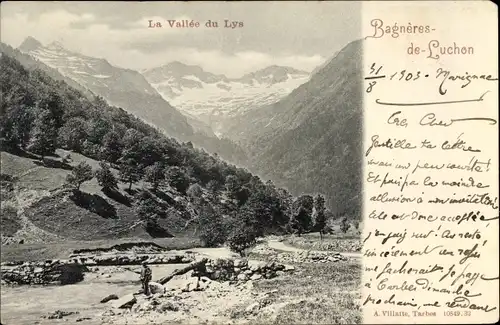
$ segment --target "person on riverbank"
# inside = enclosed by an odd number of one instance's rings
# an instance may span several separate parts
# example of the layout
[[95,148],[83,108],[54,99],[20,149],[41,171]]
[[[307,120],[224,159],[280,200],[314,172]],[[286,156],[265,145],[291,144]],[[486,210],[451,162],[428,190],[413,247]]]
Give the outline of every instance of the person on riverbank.
[[146,262],[142,262],[141,276],[141,280],[144,294],[147,295],[149,295],[149,282],[151,281],[152,277],[152,271],[150,267],[148,266]]

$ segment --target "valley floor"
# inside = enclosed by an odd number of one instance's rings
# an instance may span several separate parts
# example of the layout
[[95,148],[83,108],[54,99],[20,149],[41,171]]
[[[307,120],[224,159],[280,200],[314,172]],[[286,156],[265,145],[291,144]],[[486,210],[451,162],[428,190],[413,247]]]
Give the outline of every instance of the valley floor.
[[[131,310],[113,308],[112,301],[104,304],[98,301],[110,294],[115,294],[120,297],[137,291],[140,287],[137,273],[139,266],[110,266],[91,268],[92,272],[86,273],[84,281],[73,285],[57,286],[10,286],[2,285],[1,294],[2,324],[52,324],[63,323],[100,324],[160,324],[169,322],[207,324],[213,323],[252,324],[270,323],[275,324],[304,324],[308,323],[327,324],[350,324],[361,323],[360,288],[361,264],[355,253],[351,253],[347,259],[329,263],[292,263],[296,271],[282,275],[272,279],[264,279],[235,284],[213,281],[202,291],[184,292],[178,289],[188,280],[187,275],[178,276],[167,284],[167,293],[147,299],[141,295]],[[289,252],[300,253],[304,251],[274,239],[270,239],[259,244],[249,258],[261,260],[271,260],[281,253]],[[225,248],[195,248],[188,250],[213,258],[235,256]],[[170,273],[180,265],[152,265],[154,280]],[[42,318],[58,310],[79,313],[56,319]],[[155,304],[159,305],[162,309],[152,308]]]

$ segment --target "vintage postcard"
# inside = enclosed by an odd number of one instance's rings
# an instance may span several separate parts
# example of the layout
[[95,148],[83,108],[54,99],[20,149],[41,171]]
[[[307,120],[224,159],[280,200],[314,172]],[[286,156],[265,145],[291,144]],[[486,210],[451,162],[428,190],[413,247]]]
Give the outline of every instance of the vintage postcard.
[[146,2],[94,1],[6,1],[1,3],[0,66],[1,324],[401,324],[487,324],[499,320],[498,17],[497,5],[488,1],[192,1]]

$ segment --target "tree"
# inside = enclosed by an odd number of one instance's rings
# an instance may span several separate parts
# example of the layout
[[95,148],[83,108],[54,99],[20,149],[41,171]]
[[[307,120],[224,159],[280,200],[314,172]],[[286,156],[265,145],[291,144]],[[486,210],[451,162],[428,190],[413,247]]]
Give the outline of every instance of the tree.
[[340,230],[344,233],[347,233],[348,229],[349,231],[350,225],[346,217],[344,217],[341,222],[340,226]]
[[122,154],[120,160],[127,161],[132,160],[137,165],[141,162],[140,152],[141,154],[140,145],[140,140],[145,136],[138,131],[134,129],[128,129],[125,134],[122,140],[123,148]]
[[78,191],[79,191],[81,184],[92,179],[93,175],[91,166],[84,162],[82,162],[73,168],[73,169],[71,173],[67,175],[66,181],[68,185],[69,185]]
[[231,250],[238,253],[241,257],[245,256],[248,249],[252,247],[256,244],[256,240],[258,236],[259,228],[255,218],[251,210],[249,209],[242,209],[238,217],[233,224],[233,226],[229,236],[227,240],[228,245]]
[[167,158],[164,154],[162,145],[160,141],[151,136],[147,136],[141,138],[139,142],[138,149],[139,158],[138,162],[144,166],[149,166],[154,164],[154,163],[167,160]]
[[194,202],[200,202],[203,198],[203,191],[201,187],[198,183],[197,183],[190,185],[186,193],[190,199]]
[[156,201],[151,194],[151,193],[146,190],[141,190],[136,196],[136,204],[135,209],[137,214],[141,220],[147,220],[153,216],[161,213],[160,209]]
[[4,144],[13,149],[18,147],[18,146],[24,149],[29,142],[32,125],[34,117],[33,116],[33,109],[24,105],[11,105],[7,106],[3,102],[0,113],[2,119],[0,122],[0,134],[5,140]]
[[314,205],[313,218],[314,224],[313,228],[315,231],[319,231],[320,235],[320,237],[321,241],[323,237],[323,233],[326,226],[326,217],[325,198],[320,194],[318,194],[314,199]]
[[100,147],[101,146],[97,144],[92,142],[87,139],[85,139],[82,144],[81,153],[88,157],[99,159]]
[[128,190],[130,191],[133,183],[137,182],[140,178],[140,171],[138,167],[132,159],[128,159],[121,164],[120,169],[119,176],[120,180],[129,184],[129,186]]
[[215,180],[211,180],[207,183],[206,188],[211,192],[216,193],[222,189],[221,183]]
[[228,196],[233,199],[236,199],[237,193],[239,191],[240,187],[238,180],[235,175],[229,175],[228,177],[227,175],[225,182],[225,186]]
[[27,149],[32,152],[41,155],[43,160],[44,156],[55,152],[57,135],[57,131],[55,126],[55,122],[52,116],[50,111],[46,109],[40,109],[37,113],[33,124]]
[[222,217],[216,213],[211,205],[206,201],[202,199],[200,206],[200,211],[198,219],[198,223],[197,232],[199,233],[199,237],[201,241],[205,247],[215,247],[225,242],[227,235],[227,231],[222,220]]
[[291,230],[298,234],[298,236],[306,232],[310,229],[312,221],[311,219],[314,200],[312,196],[308,195],[302,195],[298,197],[294,203],[294,211],[288,225]]
[[100,158],[105,160],[111,163],[116,163],[120,157],[122,152],[123,147],[120,141],[120,135],[115,131],[109,131],[104,137],[102,141],[101,151],[100,154]]
[[182,193],[185,193],[188,188],[190,184],[189,178],[188,177],[182,170],[182,169],[176,166],[175,166],[168,168],[167,174],[167,178],[169,182],[169,184]]
[[165,177],[165,173],[163,165],[161,162],[157,162],[152,165],[145,168],[145,181],[150,182],[152,185],[154,190],[156,190],[160,184],[164,181]]
[[59,142],[62,148],[75,151],[77,152],[81,152],[83,143],[87,137],[85,130],[86,123],[82,118],[76,117],[68,120],[59,131]]
[[100,186],[102,186],[104,191],[109,191],[117,188],[117,181],[114,175],[111,171],[109,165],[101,161],[100,165],[100,169],[96,171],[95,175]]
[[101,117],[90,119],[87,123],[87,128],[88,140],[93,143],[99,144],[102,143],[104,136],[111,131],[111,125],[109,121]]
[[48,95],[44,98],[42,98],[38,106],[49,111],[51,116],[54,120],[54,124],[55,128],[60,128],[63,124],[64,106],[63,99],[60,95],[56,89],[50,89]]
[[136,197],[136,201],[135,210],[137,214],[147,230],[153,230],[160,229],[159,222],[159,217],[163,212],[160,206],[149,192],[145,190],[143,190],[138,193]]

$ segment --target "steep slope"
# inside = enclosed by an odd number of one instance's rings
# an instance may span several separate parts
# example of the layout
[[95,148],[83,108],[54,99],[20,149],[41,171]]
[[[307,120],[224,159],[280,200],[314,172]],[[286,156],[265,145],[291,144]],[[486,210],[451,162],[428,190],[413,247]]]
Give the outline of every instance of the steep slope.
[[[44,72],[48,75],[55,80],[63,81],[72,87],[78,90],[84,94],[89,98],[92,98],[95,94],[72,79],[65,76],[61,74],[58,70],[51,67],[31,56],[13,48],[6,44],[0,42],[0,52],[8,55],[14,58],[20,62],[23,66],[29,69],[39,69]],[[40,43],[32,37],[28,37],[23,44],[23,48],[28,49],[37,48]]]
[[181,63],[176,61],[163,66],[144,71],[143,75],[164,98],[178,108],[186,115],[204,122],[213,127],[217,134],[224,134],[225,128],[224,122],[228,117],[240,115],[251,109],[267,104],[276,102],[308,79],[309,73],[288,67],[278,66],[271,66],[245,75],[240,78],[228,78],[223,75],[216,75],[205,71],[200,67]]
[[105,60],[94,58],[67,50],[61,44],[54,42],[45,46],[30,36],[19,46],[19,50],[33,57],[59,72],[71,86],[78,84],[77,89],[86,88],[92,93],[103,97],[109,104],[120,107],[160,129],[166,134],[182,141],[191,141],[196,145],[202,147],[211,152],[217,153],[229,160],[237,162],[245,158],[243,151],[234,144],[226,140],[220,141],[211,130],[202,124],[195,127],[189,123],[186,117],[164,100],[139,72],[132,70],[115,67]]
[[349,44],[321,69],[314,74],[309,81],[296,89],[289,95],[275,104],[262,107],[233,120],[233,124],[228,133],[229,138],[237,139],[252,152],[252,159],[249,166],[263,177],[273,179],[279,186],[285,186],[294,193],[305,192],[324,192],[327,196],[328,204],[334,213],[358,217],[361,210],[362,108],[362,41],[356,41]]
[[[29,242],[68,240],[90,240],[131,236],[140,237],[163,237],[173,235],[192,235],[193,225],[205,235],[205,241],[214,238],[225,240],[224,232],[231,233],[243,220],[256,219],[260,231],[281,230],[289,219],[293,198],[287,192],[261,180],[244,169],[231,165],[216,156],[194,147],[189,143],[180,143],[121,109],[110,106],[101,100],[89,100],[80,92],[61,81],[56,81],[39,69],[27,70],[17,60],[3,52],[0,58],[0,84],[2,94],[0,128],[1,159],[0,190],[2,197],[1,215],[8,215],[1,220],[2,235],[14,240]],[[101,162],[109,169],[106,184],[97,181],[95,171],[102,169]],[[110,174],[119,175],[117,182],[110,181]],[[73,181],[68,182],[67,175],[73,175]]]
[[20,45],[19,49],[58,71],[63,75],[69,78],[98,95],[103,97],[112,105],[124,108],[131,113],[152,123],[165,131],[168,135],[178,137],[182,140],[193,134],[193,128],[187,123],[186,118],[160,97],[139,72],[131,70],[118,68],[113,66],[103,59],[97,59],[67,50],[57,41],[45,46],[32,38],[28,38]]

